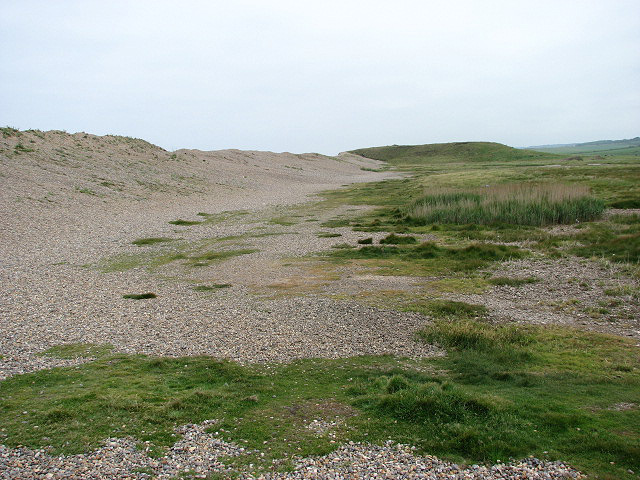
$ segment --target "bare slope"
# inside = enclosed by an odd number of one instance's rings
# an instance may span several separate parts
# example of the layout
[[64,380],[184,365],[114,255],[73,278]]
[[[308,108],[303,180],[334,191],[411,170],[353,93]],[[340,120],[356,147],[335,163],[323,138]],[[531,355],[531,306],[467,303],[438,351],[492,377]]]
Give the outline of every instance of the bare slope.
[[273,192],[273,188],[285,182],[290,190],[299,184],[333,184],[336,176],[361,176],[360,167],[375,166],[372,161],[352,158],[347,161],[318,154],[300,154],[229,150],[206,152],[195,150],[180,150],[169,152],[144,140],[117,136],[99,136],[83,133],[70,134],[60,131],[20,131],[4,128],[0,136],[0,173],[3,187],[2,200],[6,202],[17,201],[28,201],[59,204],[98,203],[111,199],[154,199],[168,194],[174,196],[205,194],[216,192],[236,193],[243,191],[254,194],[256,190]]

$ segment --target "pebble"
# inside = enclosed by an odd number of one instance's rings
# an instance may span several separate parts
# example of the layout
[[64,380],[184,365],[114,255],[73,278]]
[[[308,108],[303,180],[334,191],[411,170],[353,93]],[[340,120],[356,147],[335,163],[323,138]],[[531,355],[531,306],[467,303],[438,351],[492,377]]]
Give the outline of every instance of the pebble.
[[416,456],[411,446],[388,442],[380,446],[364,443],[349,443],[322,457],[294,457],[294,471],[285,473],[270,473],[257,476],[248,471],[235,471],[221,461],[219,457],[232,457],[259,452],[247,450],[233,443],[225,442],[204,431],[217,421],[210,420],[197,424],[187,424],[176,429],[176,433],[183,436],[160,458],[149,457],[133,438],[107,439],[104,446],[90,453],[65,456],[51,456],[44,450],[33,450],[26,448],[10,448],[0,445],[0,478],[16,480],[39,479],[66,479],[70,480],[99,479],[149,479],[168,480],[189,471],[198,479],[214,473],[250,480],[303,480],[374,479],[473,480],[564,480],[585,478],[581,473],[563,462],[549,462],[530,457],[522,460],[488,466],[475,464],[466,467],[431,456]]

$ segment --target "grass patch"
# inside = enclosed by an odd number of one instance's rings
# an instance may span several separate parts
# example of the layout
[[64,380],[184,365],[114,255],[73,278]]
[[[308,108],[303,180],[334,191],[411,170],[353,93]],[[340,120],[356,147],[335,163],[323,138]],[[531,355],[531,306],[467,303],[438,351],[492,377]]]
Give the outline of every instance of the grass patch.
[[85,188],[75,187],[75,189],[77,192],[93,196],[97,196],[97,193],[94,191],[88,188]]
[[373,242],[373,238],[371,237],[366,238],[357,240],[357,243],[361,245],[371,245]]
[[139,300],[157,298],[157,295],[151,292],[147,292],[149,293],[137,294],[126,294],[122,296],[124,297],[122,298],[129,299]]
[[31,148],[26,147],[20,143],[18,143],[14,148],[14,153],[18,154],[23,153],[34,152],[35,150]]
[[16,136],[16,137],[22,135],[22,131],[21,133],[20,130],[13,127],[5,126],[7,127],[0,127],[0,132],[2,133],[3,137],[3,138],[7,138],[11,137]]
[[347,243],[339,243],[341,244],[336,244],[331,246],[331,248],[341,250],[351,249],[355,248],[351,245]]
[[413,311],[426,314],[439,319],[473,319],[485,316],[488,312],[485,306],[472,304],[464,302],[448,300],[435,300],[426,302],[417,302],[402,308],[407,311]]
[[[331,253],[330,257],[337,259],[376,260],[384,261],[386,266],[390,266],[398,269],[398,274],[411,274],[424,275],[428,273],[447,271],[451,272],[470,271],[483,267],[494,261],[522,258],[528,254],[519,248],[511,246],[488,244],[472,244],[465,247],[445,247],[432,242],[425,242],[416,246],[404,246],[384,245],[380,246],[366,245],[358,249],[343,250]],[[411,268],[412,273],[408,273],[405,267]]]
[[503,276],[499,277],[495,277],[488,279],[488,282],[493,285],[500,286],[504,286],[519,287],[528,284],[538,283],[540,279],[536,277],[523,277],[525,278],[517,277],[506,277]]
[[203,222],[197,221],[191,221],[180,219],[176,219],[178,220],[169,221],[168,223],[173,225],[184,226],[190,226],[202,223]]
[[351,152],[372,159],[385,161],[395,165],[435,164],[450,163],[459,163],[463,164],[484,163],[491,161],[495,163],[555,159],[560,156],[523,149],[517,149],[496,143],[488,142],[454,142],[450,143],[419,145],[398,145],[358,149]]
[[445,189],[432,191],[410,204],[404,211],[406,221],[413,224],[422,225],[437,223],[464,224],[494,224],[499,223],[540,226],[552,224],[573,223],[592,220],[602,215],[605,207],[604,202],[589,195],[589,188],[577,185],[530,184],[508,184],[468,190]]
[[339,233],[327,232],[320,232],[322,233],[318,233],[317,236],[319,238],[334,238],[342,236],[343,235]]
[[123,254],[112,257],[101,262],[97,267],[104,273],[117,272],[121,272],[140,267],[147,267],[151,269],[157,268],[179,260],[186,259],[187,255],[183,253],[174,251],[164,251],[162,252],[148,252],[136,254]]
[[612,238],[604,238],[586,246],[574,248],[573,252],[580,256],[587,257],[605,257],[616,262],[621,262],[636,263],[640,262],[640,232],[635,234],[623,235]]
[[400,236],[392,233],[387,236],[381,239],[379,244],[391,244],[395,245],[406,244],[414,244],[418,242],[416,238],[412,236]]
[[233,250],[211,251],[199,254],[196,254],[189,257],[187,264],[193,266],[207,266],[213,263],[223,261],[238,256],[251,254],[260,251],[257,249],[237,249]]
[[132,244],[139,246],[147,245],[151,245],[155,244],[169,242],[173,240],[171,238],[163,237],[146,237],[148,238],[144,238],[138,239],[133,241]]
[[[157,358],[138,355],[109,355],[81,366],[40,371],[13,377],[1,382],[0,419],[6,434],[5,445],[36,447],[52,444],[56,453],[77,453],[98,446],[104,438],[131,436],[161,449],[175,443],[173,426],[217,417],[220,437],[261,452],[230,460],[241,466],[252,463],[256,472],[271,468],[273,459],[325,454],[346,440],[382,443],[388,439],[417,446],[418,452],[435,455],[458,462],[476,463],[532,456],[566,461],[593,476],[606,479],[634,479],[626,470],[638,470],[640,457],[640,408],[614,409],[619,403],[640,404],[640,375],[637,349],[631,341],[609,336],[548,327],[494,326],[461,317],[469,308],[447,308],[447,315],[422,332],[422,339],[447,347],[448,356],[415,362],[387,357],[362,357],[334,360],[301,360],[286,364],[244,366],[207,357]],[[337,419],[342,422],[330,435],[317,435],[304,427],[314,418]]]
[[214,291],[220,289],[228,288],[231,287],[231,284],[212,284],[208,285],[199,285],[192,288],[194,289],[192,290],[201,292],[210,291]]

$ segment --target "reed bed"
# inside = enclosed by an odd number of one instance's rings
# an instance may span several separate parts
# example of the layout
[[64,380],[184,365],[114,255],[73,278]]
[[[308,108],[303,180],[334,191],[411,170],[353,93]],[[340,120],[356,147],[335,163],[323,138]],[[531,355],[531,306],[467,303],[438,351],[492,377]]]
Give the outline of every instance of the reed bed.
[[591,196],[588,187],[580,185],[519,183],[499,185],[470,189],[430,189],[423,196],[406,207],[403,213],[407,222],[420,225],[440,223],[447,224],[510,224],[540,226],[554,224],[567,224],[592,220],[601,216],[605,208],[604,202]]

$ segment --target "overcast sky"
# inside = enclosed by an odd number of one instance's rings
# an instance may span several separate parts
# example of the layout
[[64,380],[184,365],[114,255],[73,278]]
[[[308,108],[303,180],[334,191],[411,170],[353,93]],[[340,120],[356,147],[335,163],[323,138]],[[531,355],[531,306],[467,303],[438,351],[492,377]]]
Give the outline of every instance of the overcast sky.
[[0,126],[119,134],[143,138],[171,150],[181,148],[219,149],[233,148],[299,152],[314,151],[330,154],[365,146],[476,140],[496,141],[517,146],[636,137],[640,134],[640,0],[479,0],[253,1],[249,0],[203,1],[68,1],[0,0]]

